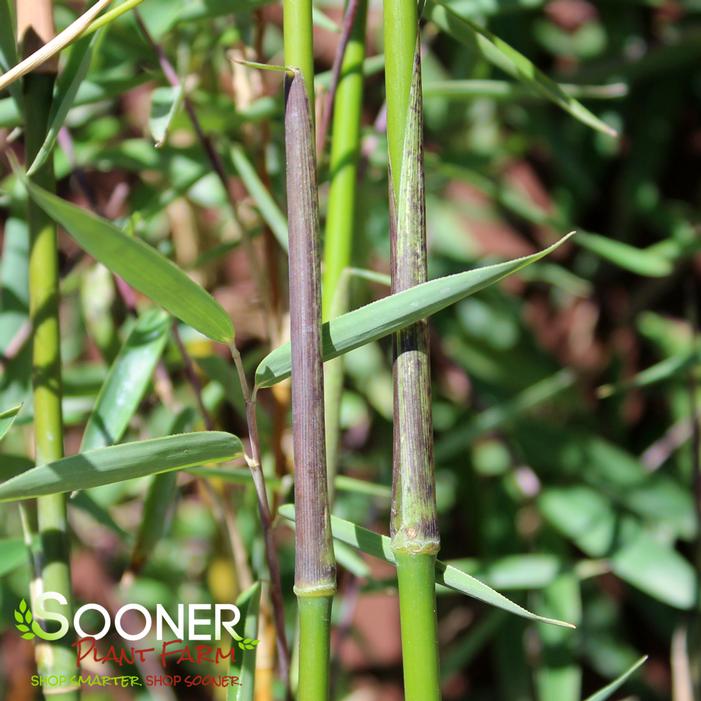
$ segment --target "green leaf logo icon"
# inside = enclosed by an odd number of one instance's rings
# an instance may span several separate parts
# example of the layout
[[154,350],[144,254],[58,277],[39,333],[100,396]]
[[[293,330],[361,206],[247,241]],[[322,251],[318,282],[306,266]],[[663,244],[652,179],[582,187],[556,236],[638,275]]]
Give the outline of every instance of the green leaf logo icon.
[[239,647],[243,650],[252,650],[256,648],[260,641],[257,639],[244,638],[238,642]]
[[33,616],[24,597],[20,602],[18,608],[14,610],[15,626],[21,634],[21,637],[28,640],[34,639],[37,635],[32,630],[31,625],[33,621]]

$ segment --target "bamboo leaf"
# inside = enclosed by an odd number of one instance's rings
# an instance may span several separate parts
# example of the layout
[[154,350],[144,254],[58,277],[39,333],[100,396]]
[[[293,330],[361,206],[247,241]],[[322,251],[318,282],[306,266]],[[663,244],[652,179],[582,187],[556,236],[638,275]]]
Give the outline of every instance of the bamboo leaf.
[[458,13],[450,6],[441,2],[428,2],[429,18],[440,27],[459,39],[466,33],[475,40],[477,47],[488,61],[514,78],[524,82],[537,92],[583,123],[602,133],[616,137],[617,132],[561,88],[558,84],[544,74],[527,58],[491,32]]
[[179,111],[184,99],[184,91],[183,84],[175,86],[166,86],[155,89],[151,95],[151,106],[149,118],[149,128],[157,149],[162,147],[166,141],[172,125],[173,120]]
[[[526,84],[497,80],[470,79],[466,80],[436,80],[423,84],[423,91],[424,99],[439,98],[445,98],[455,100],[470,100],[475,98],[484,97],[507,100],[534,97],[543,97],[543,95],[535,92]],[[564,84],[560,83],[559,87],[570,97],[581,99],[619,99],[626,96],[628,92],[628,86],[624,83],[616,83],[596,85]]]
[[281,247],[284,251],[288,251],[288,228],[287,219],[258,175],[255,169],[246,155],[244,149],[236,143],[231,150],[231,157],[234,166],[249,193],[254,200],[261,215],[270,228]]
[[22,403],[9,409],[0,412],[0,440],[2,440],[10,429],[22,408]]
[[673,270],[673,265],[667,258],[648,249],[640,249],[617,240],[591,233],[580,232],[577,239],[579,244],[584,248],[619,267],[642,276],[657,277],[663,277],[669,275]]
[[132,286],[161,305],[175,316],[213,340],[228,344],[234,339],[234,331],[230,318],[219,303],[174,264],[143,241],[126,235],[111,223],[51,194],[22,177],[32,199],[71,235],[84,250]]
[[[169,472],[152,476],[144,501],[142,515],[134,542],[130,562],[130,571],[134,573],[139,571],[146,564],[157,544],[167,532],[175,509],[178,493],[176,472]],[[191,429],[197,414],[193,408],[189,407],[184,409],[174,417],[168,428],[168,434],[178,434]]]
[[20,539],[6,539],[0,541],[0,576],[6,575],[27,562],[28,554],[26,544]]
[[44,142],[27,172],[29,177],[38,171],[52,154],[60,131],[69,111],[73,105],[80,86],[90,67],[95,46],[100,40],[101,34],[91,38],[83,38],[72,47],[67,64],[58,79],[49,117],[49,125]]
[[[478,580],[453,566],[437,560],[436,564],[435,579],[436,583],[472,597],[489,605],[528,619],[570,628],[575,628],[571,623],[542,617],[525,609]],[[371,531],[341,518],[331,516],[332,531],[334,538],[368,554],[392,564],[396,564],[390,538]],[[291,521],[295,521],[295,507],[287,503],[279,508],[280,515]]]
[[7,481],[0,485],[0,501],[13,501],[95,487],[153,474],[184,469],[202,464],[229,461],[243,454],[242,444],[236,436],[223,432],[198,432],[152,439],[92,450],[46,464],[37,466]]
[[[239,681],[239,686],[230,686],[227,693],[227,701],[254,701],[254,690],[258,629],[258,622],[261,592],[261,586],[258,581],[238,597],[236,604],[241,612],[243,624],[244,645],[241,657],[240,671],[238,671]],[[230,674],[237,674],[231,663],[230,668]]]
[[645,655],[638,660],[627,670],[612,682],[584,700],[587,701],[604,701],[610,698],[614,692],[618,690],[624,683],[637,669],[643,665],[649,656]]
[[[556,243],[540,252],[515,260],[459,273],[427,282],[407,290],[384,298],[343,315],[324,324],[322,329],[323,357],[325,361],[338,357],[354,349],[389,335],[445,308],[456,302],[497,282],[546,256],[573,235],[569,234]],[[262,360],[256,371],[256,385],[260,388],[269,387],[289,377],[291,368],[290,344],[287,343],[275,349]]]
[[[0,0],[0,70],[5,73],[18,62],[18,56],[16,38],[16,24],[13,11],[14,2],[11,0]],[[9,90],[18,112],[22,111],[22,98],[18,85],[14,83],[9,86]]]
[[677,378],[686,374],[688,370],[701,360],[701,353],[695,351],[691,353],[672,356],[656,363],[638,373],[631,378],[618,383],[599,386],[596,394],[601,398],[607,398],[624,391],[643,388],[671,379]]
[[86,426],[81,445],[81,452],[114,444],[120,441],[146,391],[156,365],[162,353],[169,335],[171,317],[162,310],[153,309],[145,313],[137,322],[112,365],[98,396],[94,409]]

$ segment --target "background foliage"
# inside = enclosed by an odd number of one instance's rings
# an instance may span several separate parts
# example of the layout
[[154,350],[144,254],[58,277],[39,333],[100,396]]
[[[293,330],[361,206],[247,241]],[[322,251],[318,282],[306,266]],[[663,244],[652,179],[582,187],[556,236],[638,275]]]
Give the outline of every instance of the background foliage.
[[[647,653],[649,660],[624,688],[629,698],[688,700],[689,668],[701,664],[698,642],[699,485],[697,307],[701,41],[696,1],[449,0],[450,14],[429,2],[422,25],[430,277],[533,253],[575,229],[575,238],[516,276],[436,314],[431,321],[433,404],[442,560],[460,560],[461,567],[531,610],[578,624],[576,632],[532,623],[440,590],[439,628],[445,699],[573,701],[595,692]],[[281,7],[261,2],[206,0],[146,0],[140,8],[144,22],[175,68],[181,85],[169,86],[155,51],[129,13],[70,50],[66,65],[85,72],[55,155],[60,194],[159,250],[211,291],[231,317],[249,374],[286,333],[284,162],[280,77],[235,64],[234,58],[282,63]],[[246,437],[242,394],[225,348],[198,334],[219,323],[208,315],[182,325],[117,280],[62,233],[62,324],[67,455],[87,448],[214,427]],[[267,571],[254,494],[246,472],[233,465],[216,477],[212,470],[145,477],[80,493],[72,500],[73,580],[78,601],[120,602],[229,601]],[[335,515],[386,533],[391,477],[391,344],[381,340],[347,354],[341,412],[342,440]],[[399,699],[401,674],[393,571],[336,544],[342,572],[336,610],[334,699]],[[32,465],[24,191],[4,158],[0,317],[0,410],[24,404],[1,449],[0,476],[3,481]],[[354,266],[388,273],[387,153],[383,125],[381,6],[369,5],[361,171]],[[31,698],[32,646],[13,629],[13,610],[28,591],[29,575],[17,506],[5,504],[0,513],[1,699]],[[489,63],[472,33],[453,21],[456,15],[490,28],[622,134],[618,140],[591,129]],[[289,387],[281,383],[259,395],[263,462],[275,506],[286,500],[290,486]],[[323,93],[336,49],[342,7],[319,5],[316,30],[317,91]],[[260,699],[276,698],[271,607],[263,596],[256,680]],[[282,518],[276,530],[290,630],[294,627],[292,533]],[[185,92],[223,165],[235,210],[182,105]],[[352,308],[386,294],[383,277],[362,274],[347,278]],[[20,121],[10,96],[0,100],[3,148],[23,156],[12,130]],[[66,26],[82,9],[79,2],[57,5],[58,25]],[[241,241],[250,236],[262,269],[253,271]],[[329,170],[322,159],[320,180],[323,218]],[[192,691],[160,691],[158,698],[195,698]],[[262,276],[265,299],[257,293],[255,274]]]

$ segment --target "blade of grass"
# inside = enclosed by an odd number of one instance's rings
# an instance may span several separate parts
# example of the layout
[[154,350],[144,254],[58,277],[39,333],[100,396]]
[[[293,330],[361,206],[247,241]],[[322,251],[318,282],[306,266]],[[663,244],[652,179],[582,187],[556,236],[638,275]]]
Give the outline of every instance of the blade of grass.
[[[480,97],[487,97],[495,99],[519,99],[533,97],[544,98],[543,94],[536,91],[527,84],[496,80],[454,80],[432,81],[423,85],[424,99],[439,98],[446,98],[455,100],[472,99]],[[568,97],[583,99],[599,99],[603,100],[618,99],[627,96],[628,90],[626,83],[613,83],[606,85],[595,85],[563,84],[558,85]]]
[[97,398],[95,406],[86,426],[81,443],[81,452],[111,445],[120,441],[143,397],[168,339],[171,322],[170,316],[161,310],[149,310],[138,320],[111,367]]
[[49,128],[45,139],[36,157],[27,171],[29,177],[40,168],[51,155],[55,146],[60,131],[70,110],[73,105],[80,86],[90,67],[94,50],[100,39],[100,34],[92,39],[84,38],[77,42],[71,50],[69,59],[57,82],[56,89],[49,118]]
[[288,227],[286,218],[260,178],[253,165],[248,158],[243,148],[235,143],[231,148],[231,157],[234,167],[244,183],[247,190],[255,202],[261,215],[272,231],[281,248],[286,252],[288,251]]
[[[576,627],[567,622],[546,618],[530,612],[475,578],[453,566],[437,560],[435,568],[434,579],[436,583],[481,601],[489,605],[526,619],[572,628]],[[396,559],[393,552],[390,538],[374,532],[335,516],[331,516],[331,524],[333,537],[360,551],[396,566]],[[295,521],[295,507],[289,503],[279,507],[278,514],[291,521]]]
[[128,236],[111,223],[59,198],[25,179],[25,183],[32,200],[67,231],[83,249],[134,288],[160,304],[175,316],[213,340],[228,344],[233,340],[234,330],[228,314],[206,291],[194,282],[174,264],[149,245],[139,239]]
[[[343,315],[324,324],[322,328],[323,356],[325,361],[335,358],[361,346],[389,335],[423,318],[430,316],[460,300],[499,281],[546,256],[572,236],[570,234],[551,246],[533,255],[507,262],[463,272],[429,281],[413,288],[389,296]],[[288,343],[277,347],[263,359],[256,370],[256,384],[258,388],[270,387],[290,376],[290,347]]]
[[586,698],[585,701],[605,701],[611,697],[625,682],[637,669],[643,665],[648,658],[646,654],[638,660],[627,670],[616,679],[608,685],[592,695]]
[[16,406],[0,412],[0,440],[2,440],[9,431],[22,407],[22,403]]
[[568,94],[556,83],[535,67],[531,61],[487,29],[460,15],[448,5],[430,0],[427,4],[428,15],[438,26],[459,38],[464,35],[475,41],[478,48],[487,60],[514,78],[524,82],[535,91],[558,106],[579,121],[596,130],[609,136],[616,137],[618,133],[579,102]]
[[184,97],[184,88],[182,83],[176,86],[157,87],[151,94],[151,105],[149,119],[149,130],[157,148],[161,148],[166,142],[173,120],[181,108]]
[[[130,558],[128,572],[132,574],[140,572],[160,540],[165,535],[176,507],[177,491],[177,472],[173,471],[154,475],[149,485],[144,500],[142,515],[138,528]],[[168,435],[179,434],[191,428],[195,415],[193,408],[186,408],[176,415],[168,427]]]
[[236,436],[223,432],[197,432],[128,443],[92,450],[65,458],[41,464],[0,484],[0,502],[15,501],[45,495],[51,495],[110,484],[148,475],[189,468],[205,463],[230,461],[243,455],[242,444]]

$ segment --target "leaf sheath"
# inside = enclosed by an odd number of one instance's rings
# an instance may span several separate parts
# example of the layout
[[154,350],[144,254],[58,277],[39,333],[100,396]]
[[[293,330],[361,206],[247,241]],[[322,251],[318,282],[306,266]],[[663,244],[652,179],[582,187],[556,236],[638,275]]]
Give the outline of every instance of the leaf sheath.
[[323,373],[321,333],[320,264],[318,233],[319,221],[312,121],[302,73],[296,72],[288,85],[285,114],[289,243],[289,253],[293,439],[295,466],[295,497],[299,513],[296,543],[295,589],[296,593],[326,593],[335,591],[335,570],[329,516],[326,475]]

